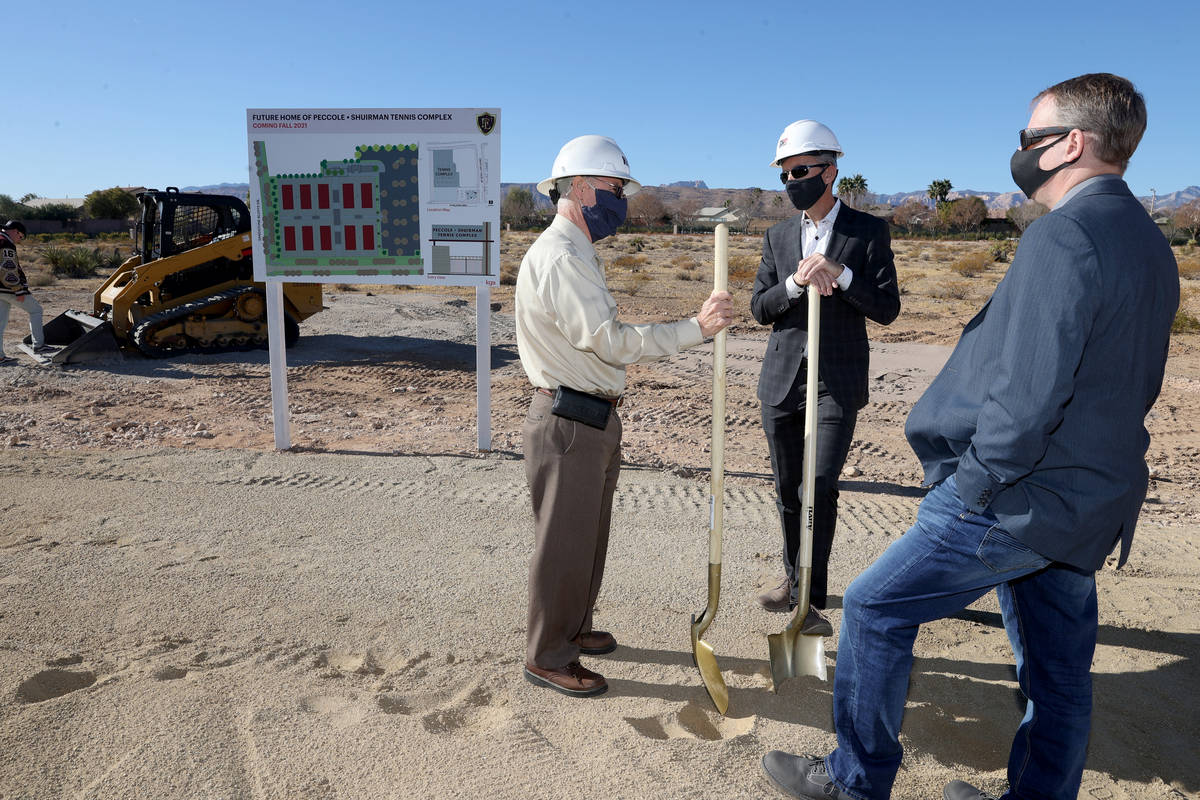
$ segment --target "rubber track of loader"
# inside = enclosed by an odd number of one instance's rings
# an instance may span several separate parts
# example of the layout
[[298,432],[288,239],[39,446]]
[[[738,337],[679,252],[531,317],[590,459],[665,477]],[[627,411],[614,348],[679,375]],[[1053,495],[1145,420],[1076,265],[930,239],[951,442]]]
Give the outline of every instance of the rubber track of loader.
[[160,358],[189,353],[198,353],[202,354],[266,349],[268,341],[264,325],[262,338],[250,340],[242,344],[232,344],[197,345],[182,347],[158,347],[146,341],[147,336],[153,329],[176,321],[213,304],[227,301],[245,293],[258,291],[254,286],[243,286],[217,293],[208,297],[150,315],[137,325],[132,334],[134,343],[143,354],[153,358]]

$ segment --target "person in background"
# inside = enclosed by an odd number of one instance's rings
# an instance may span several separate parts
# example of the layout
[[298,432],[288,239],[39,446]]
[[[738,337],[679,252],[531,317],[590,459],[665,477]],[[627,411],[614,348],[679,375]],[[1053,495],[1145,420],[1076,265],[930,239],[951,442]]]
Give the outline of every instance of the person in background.
[[51,352],[57,349],[45,345],[42,322],[43,308],[29,290],[27,279],[19,263],[17,247],[26,237],[26,229],[23,223],[17,220],[8,220],[0,231],[0,365],[13,364],[16,360],[4,354],[2,336],[7,324],[11,308],[17,308],[28,314],[31,336],[31,347],[35,353]]

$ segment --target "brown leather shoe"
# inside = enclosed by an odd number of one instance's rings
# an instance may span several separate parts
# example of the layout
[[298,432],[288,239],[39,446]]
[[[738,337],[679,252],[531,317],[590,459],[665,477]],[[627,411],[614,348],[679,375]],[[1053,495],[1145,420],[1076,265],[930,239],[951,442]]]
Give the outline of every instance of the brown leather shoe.
[[791,586],[789,580],[785,577],[781,583],[775,588],[756,596],[756,601],[766,610],[772,612],[787,613],[793,610],[797,604],[791,600]]
[[585,697],[598,695],[607,691],[609,685],[603,676],[585,668],[577,661],[557,669],[545,669],[526,663],[524,671],[525,679],[535,685],[544,686],[570,696]]
[[579,646],[580,653],[588,655],[601,655],[610,653],[616,649],[617,643],[614,636],[609,632],[593,630],[579,635],[573,642]]

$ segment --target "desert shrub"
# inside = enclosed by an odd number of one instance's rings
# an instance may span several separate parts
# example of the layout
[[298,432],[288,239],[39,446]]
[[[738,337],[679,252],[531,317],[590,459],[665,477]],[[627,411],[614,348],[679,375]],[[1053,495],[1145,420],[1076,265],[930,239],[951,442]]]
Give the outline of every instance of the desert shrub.
[[37,287],[43,287],[52,285],[56,282],[56,278],[52,274],[44,272],[38,272],[28,276],[28,282],[30,286]]
[[1186,279],[1195,279],[1200,278],[1200,258],[1196,257],[1182,257],[1177,259],[1178,268],[1180,277]]
[[670,263],[675,266],[685,269],[694,269],[698,267],[698,263],[695,259],[688,255],[679,254],[670,259]]
[[1010,259],[1016,249],[1016,243],[1010,240],[1005,240],[994,243],[990,248],[989,254],[992,260],[999,263],[1007,263]]
[[626,293],[632,296],[636,296],[648,283],[652,281],[652,276],[647,272],[639,271],[637,272],[631,272],[626,279],[625,286]]
[[1200,332],[1200,319],[1180,308],[1176,314],[1171,329],[1172,333],[1195,333]]
[[731,285],[748,285],[753,283],[761,260],[758,256],[742,254],[737,254],[729,256],[728,275],[728,280]]
[[501,285],[514,285],[516,284],[519,265],[515,262],[510,261],[502,263],[499,280]]
[[630,268],[637,267],[646,264],[648,260],[645,256],[624,255],[617,257],[611,261],[611,266],[618,267],[626,267]]
[[123,259],[118,248],[113,248],[111,254],[105,254],[100,247],[92,248],[81,246],[68,247],[51,244],[42,251],[42,256],[50,265],[51,275],[76,278],[93,276],[98,271],[111,271],[121,264]]
[[971,285],[966,281],[957,281],[956,280],[938,282],[930,291],[930,295],[937,298],[962,300],[970,296],[971,292]]
[[948,268],[953,272],[967,278],[976,277],[987,269],[992,260],[988,253],[977,252],[966,255],[953,262]]
[[628,241],[632,251],[636,252],[640,252],[645,248],[646,244],[645,239],[640,236],[636,236]]
[[907,295],[915,284],[926,277],[926,273],[918,271],[910,272],[906,270],[898,273],[898,288],[901,295]]

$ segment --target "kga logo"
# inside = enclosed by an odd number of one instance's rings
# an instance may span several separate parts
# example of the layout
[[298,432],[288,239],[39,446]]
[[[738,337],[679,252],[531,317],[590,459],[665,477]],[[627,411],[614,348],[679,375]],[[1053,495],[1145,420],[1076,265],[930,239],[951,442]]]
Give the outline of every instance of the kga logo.
[[477,115],[476,120],[477,126],[482,134],[487,135],[491,133],[494,128],[496,121],[496,117],[487,112]]

